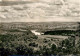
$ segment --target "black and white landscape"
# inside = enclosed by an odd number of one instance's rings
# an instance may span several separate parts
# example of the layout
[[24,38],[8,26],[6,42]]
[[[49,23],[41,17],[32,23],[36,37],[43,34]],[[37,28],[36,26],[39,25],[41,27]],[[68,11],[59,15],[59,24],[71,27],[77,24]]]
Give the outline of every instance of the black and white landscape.
[[78,0],[27,0],[21,1],[15,0],[9,1],[11,0],[1,0],[0,5],[0,56],[18,55],[25,55],[32,56],[30,55],[41,56],[56,56],[54,55],[60,56],[58,55],[65,56],[71,56],[75,55],[76,56],[80,56],[80,1]]

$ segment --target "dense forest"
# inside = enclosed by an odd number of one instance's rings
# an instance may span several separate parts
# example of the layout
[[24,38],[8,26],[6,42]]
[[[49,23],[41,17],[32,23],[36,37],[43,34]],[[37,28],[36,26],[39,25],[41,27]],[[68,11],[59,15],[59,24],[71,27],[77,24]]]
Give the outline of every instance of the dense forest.
[[73,30],[56,30],[52,31],[48,31],[43,34],[48,35],[59,35],[68,36],[73,35],[77,33],[77,31]]

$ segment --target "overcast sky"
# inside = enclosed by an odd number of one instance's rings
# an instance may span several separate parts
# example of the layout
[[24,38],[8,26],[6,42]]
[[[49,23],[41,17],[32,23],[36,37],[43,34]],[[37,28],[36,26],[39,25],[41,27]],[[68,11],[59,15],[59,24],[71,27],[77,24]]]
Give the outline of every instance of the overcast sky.
[[[52,21],[65,22],[75,22],[79,21],[80,23],[80,15],[77,17],[76,16],[75,17],[76,13],[74,13],[73,14],[71,10],[70,10],[66,8],[68,7],[64,6],[61,8],[56,10],[55,8],[58,6],[52,5],[47,4],[49,3],[44,3],[40,2],[42,3],[32,3],[25,5],[27,6],[23,5],[25,6],[21,5],[23,6],[20,5],[20,7],[19,6],[17,7],[18,6],[11,7],[13,6],[9,7],[5,7],[1,9],[0,9],[0,15],[1,13],[0,18],[0,22],[48,22]],[[70,2],[74,4],[75,3],[79,3],[80,5],[80,0],[67,0],[65,1]],[[21,12],[21,10],[19,11],[14,8],[22,8],[24,8],[22,7],[26,8],[26,10],[22,10]],[[52,0],[41,0],[39,1],[50,2],[54,0]],[[62,14],[64,15],[62,16],[54,16],[58,14],[58,12]],[[63,16],[68,14],[72,13],[73,15],[75,16],[70,16],[71,15],[67,16]],[[75,10],[71,8],[72,10],[77,11],[79,10],[80,12],[80,9],[80,8],[74,8],[78,10]],[[7,10],[9,12],[1,12],[2,11],[4,10]],[[36,0],[30,0],[33,1],[38,1]],[[76,5],[75,7],[77,7]],[[80,13],[79,11],[79,15]]]
[[76,3],[80,3],[80,0],[67,0],[70,2]]

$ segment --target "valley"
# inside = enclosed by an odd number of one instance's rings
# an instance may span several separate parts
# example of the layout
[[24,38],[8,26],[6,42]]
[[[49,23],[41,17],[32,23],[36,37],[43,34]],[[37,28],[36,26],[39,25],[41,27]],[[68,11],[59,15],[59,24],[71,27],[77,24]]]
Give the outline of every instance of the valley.
[[[30,54],[37,55],[38,54],[38,55],[43,55],[43,54],[46,55],[46,52],[48,52],[48,54],[47,55],[49,55],[49,54],[58,54],[61,55],[61,53],[60,52],[62,52],[63,54],[70,54],[70,53],[72,50],[71,50],[73,48],[74,49],[75,46],[74,46],[74,44],[77,46],[79,46],[79,44],[76,45],[75,43],[77,43],[79,39],[79,37],[75,35],[77,34],[78,26],[80,25],[77,22],[69,22],[67,23],[67,22],[41,22],[41,23],[40,22],[27,22],[27,23],[23,23],[23,22],[15,22],[15,23],[0,23],[0,49],[4,51],[1,51],[2,52],[2,56],[4,52],[6,55],[13,54],[14,55],[14,54],[20,54],[21,55],[29,54],[30,55]],[[71,48],[71,49],[69,49],[70,50],[70,52],[67,52],[68,49],[67,48]],[[4,50],[7,50],[8,54],[6,54]],[[74,53],[75,51],[71,52]],[[74,41],[74,38],[75,38],[75,41]],[[66,48],[66,49],[63,49],[63,48]],[[65,52],[62,51],[65,50]],[[10,50],[9,52],[8,50]],[[9,53],[12,52],[12,53]],[[77,41],[75,42],[75,41]],[[71,47],[72,46],[72,48]],[[62,48],[60,49],[60,48]],[[76,37],[75,37],[76,36]],[[72,44],[71,43],[72,43]],[[73,43],[74,43],[74,44]],[[76,49],[77,50],[77,49]],[[60,51],[59,51],[60,50]],[[55,52],[56,51],[56,52]],[[66,52],[66,53],[65,53]]]

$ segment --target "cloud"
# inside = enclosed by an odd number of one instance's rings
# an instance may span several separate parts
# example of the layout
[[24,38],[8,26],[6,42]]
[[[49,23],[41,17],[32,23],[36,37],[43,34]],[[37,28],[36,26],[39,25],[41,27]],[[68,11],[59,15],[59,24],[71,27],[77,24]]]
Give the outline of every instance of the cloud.
[[80,21],[79,17],[80,19],[80,9],[79,11],[80,8],[77,4],[73,3],[74,4],[70,3],[69,2],[71,1],[66,0],[68,1],[68,4],[67,5],[63,4],[65,5],[59,5],[55,4],[52,2],[50,2],[54,0],[50,0],[46,2],[45,1],[47,0],[43,0],[44,2],[40,2],[43,1],[41,0],[37,2],[28,3],[24,4],[13,5],[9,6],[11,5],[7,6],[1,6],[0,8],[3,8],[1,9],[0,10],[0,15],[1,13],[0,17],[0,21],[3,22],[3,21],[8,22],[22,22],[20,21],[25,22],[44,22],[55,21],[62,22],[60,21],[64,22],[62,21],[66,22],[65,21],[69,22],[72,21],[76,21],[74,22]]
[[66,0],[69,2],[76,3],[80,3],[80,0]]

